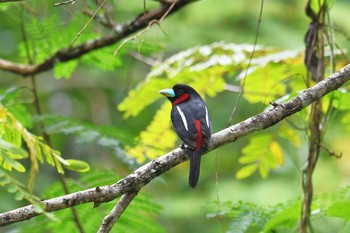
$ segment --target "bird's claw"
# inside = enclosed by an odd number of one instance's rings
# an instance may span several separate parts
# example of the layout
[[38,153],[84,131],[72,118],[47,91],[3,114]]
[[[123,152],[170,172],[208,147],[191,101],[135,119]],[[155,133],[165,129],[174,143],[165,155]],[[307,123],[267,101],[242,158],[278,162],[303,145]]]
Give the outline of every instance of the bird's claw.
[[180,148],[186,151],[187,152],[191,151],[190,150],[190,147],[184,143],[183,142],[180,146]]

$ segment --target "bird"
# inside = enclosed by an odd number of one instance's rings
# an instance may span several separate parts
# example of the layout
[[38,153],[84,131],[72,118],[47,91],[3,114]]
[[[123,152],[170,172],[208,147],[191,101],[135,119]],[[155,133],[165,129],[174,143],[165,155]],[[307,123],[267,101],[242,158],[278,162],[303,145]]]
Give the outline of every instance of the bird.
[[183,145],[189,155],[190,162],[189,181],[190,187],[195,188],[199,178],[201,157],[203,153],[207,151],[212,132],[212,125],[210,116],[206,104],[196,90],[185,84],[178,84],[172,87],[174,88],[160,90],[159,93],[168,98],[172,104],[171,115],[171,120],[176,133],[183,142]]

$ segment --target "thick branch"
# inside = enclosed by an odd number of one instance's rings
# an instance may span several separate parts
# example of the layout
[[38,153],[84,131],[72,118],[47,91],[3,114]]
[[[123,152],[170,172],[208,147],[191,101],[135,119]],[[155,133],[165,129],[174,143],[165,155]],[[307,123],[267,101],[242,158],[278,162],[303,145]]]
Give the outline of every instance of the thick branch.
[[[136,192],[155,178],[172,168],[188,159],[185,150],[178,148],[168,153],[155,159],[139,168],[131,174],[112,185],[93,188],[54,198],[41,202],[46,205],[46,211],[50,212],[94,201],[95,207],[104,202],[108,202],[126,193]],[[328,79],[320,82],[311,88],[304,90],[300,94],[289,101],[281,104],[275,105],[275,107],[267,111],[254,116],[214,134],[209,145],[209,151],[235,141],[239,138],[253,132],[270,127],[285,118],[301,110],[330,92],[337,89],[350,79],[350,64],[330,76]],[[32,204],[24,207],[0,214],[0,226],[3,226],[26,220],[38,215],[34,210]]]
[[6,60],[0,59],[0,69],[21,75],[26,76],[32,75],[44,72],[49,70],[53,68],[56,62],[66,62],[71,60],[76,59],[92,51],[108,46],[112,45],[124,38],[125,38],[139,30],[148,26],[152,22],[156,20],[160,20],[164,15],[169,15],[175,12],[192,1],[190,0],[176,0],[176,4],[171,8],[170,12],[166,12],[169,10],[169,5],[165,4],[161,4],[160,7],[144,14],[143,13],[130,22],[126,24],[116,31],[114,34],[105,36],[94,40],[88,41],[78,46],[65,48],[58,51],[50,57],[40,64],[30,65],[14,63]]

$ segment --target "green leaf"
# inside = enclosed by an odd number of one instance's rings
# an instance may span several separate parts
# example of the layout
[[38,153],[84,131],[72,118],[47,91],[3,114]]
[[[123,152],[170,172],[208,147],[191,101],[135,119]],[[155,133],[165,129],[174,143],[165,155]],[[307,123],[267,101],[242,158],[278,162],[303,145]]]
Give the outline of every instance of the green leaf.
[[115,56],[113,56],[114,49],[110,47],[105,48],[99,49],[86,55],[81,58],[82,62],[91,66],[92,65],[97,67],[105,71],[114,71],[115,69],[123,64],[122,61],[121,56],[125,54],[125,52],[121,52],[119,53]]
[[238,179],[242,179],[246,178],[250,176],[257,170],[258,166],[257,164],[251,164],[247,165],[238,170],[236,174],[236,178]]
[[346,111],[346,110],[350,110],[350,93],[348,92],[338,90],[333,92],[334,93],[332,97],[333,97],[333,105],[336,109]]
[[14,105],[7,106],[8,111],[23,125],[23,127],[27,128],[31,128],[33,125],[31,114],[26,108],[24,105],[20,104],[12,104]]
[[52,150],[51,153],[54,158],[58,160],[61,164],[65,165],[69,165],[69,163],[64,159],[60,156],[60,152],[58,151],[56,151]]
[[325,9],[329,11],[331,8],[334,2],[334,0],[311,0],[310,3],[312,10],[316,13],[314,14],[318,14],[320,10],[321,10],[323,5],[326,4],[327,8]]
[[291,206],[290,204],[285,207],[267,222],[264,227],[264,232],[267,233],[271,233],[275,232],[275,229],[279,229],[283,228],[286,229],[290,229],[299,222],[300,215],[301,210],[300,212],[301,201],[296,201],[298,202],[294,202]]
[[[279,165],[284,165],[284,158],[283,151],[280,145],[275,138],[271,134],[267,133],[261,133],[251,136],[251,137],[248,145],[242,149],[243,154],[238,161],[242,164],[249,164],[242,168],[236,176],[241,178],[245,178],[251,175],[258,169],[261,177],[266,178],[268,175],[270,170],[275,168]],[[280,133],[278,130],[276,134]],[[252,169],[255,167],[257,169]]]
[[[54,152],[52,155],[53,155],[54,165],[55,163],[56,169],[60,174],[64,174],[64,172],[63,168],[61,164],[61,161],[65,161],[64,159],[59,156],[54,156]],[[61,160],[57,159],[60,158],[61,158]],[[66,162],[65,163],[66,165]]]
[[339,217],[344,219],[348,221],[350,220],[350,202],[348,201],[338,201],[334,203],[327,209],[327,216],[334,217]]
[[0,152],[1,150],[5,150],[10,153],[11,153],[11,158],[16,159],[21,159],[26,158],[28,157],[28,153],[23,149],[12,144],[0,138]]
[[44,162],[42,151],[42,146],[41,148],[40,144],[35,144],[36,156],[38,160],[42,163]]
[[2,177],[1,181],[1,185],[3,186],[13,183],[11,181],[11,177],[7,175],[6,175]]
[[65,62],[58,62],[54,67],[54,77],[57,79],[65,78],[66,79],[70,78],[71,75],[74,71],[78,65],[79,62],[76,60],[71,60],[73,61]]
[[14,199],[18,201],[19,201],[23,200],[24,196],[25,195],[21,192],[16,192]]
[[[239,158],[239,163],[243,164],[247,164],[255,162],[259,160],[260,156],[260,154],[258,153],[248,153],[246,154],[245,154]],[[247,148],[246,146],[244,149]],[[250,147],[249,149],[251,149]],[[245,152],[247,152],[246,150]]]
[[51,152],[51,148],[49,146],[45,145],[41,145],[40,147],[42,152],[45,156],[47,163],[51,165],[51,166],[55,166],[54,158],[52,153]]
[[44,213],[45,211],[45,204],[40,202],[35,203],[33,204],[34,208],[34,212],[38,213],[39,214]]
[[65,161],[69,164],[64,164],[64,167],[70,170],[76,171],[79,172],[87,172],[91,169],[90,168],[89,164],[83,161],[79,160],[70,159],[66,159]]
[[24,166],[20,163],[4,153],[2,153],[4,162],[3,163],[3,167],[7,170],[11,171],[12,169],[13,168],[18,171],[21,172],[25,172],[26,170]]
[[281,147],[277,142],[276,140],[272,140],[269,145],[269,149],[271,153],[273,158],[273,162],[269,165],[274,165],[275,163],[275,162],[279,165],[283,165],[284,163],[284,159],[283,152]]
[[269,173],[270,169],[269,165],[265,162],[267,160],[264,160],[264,161],[260,163],[258,167],[259,169],[259,173],[262,178],[267,178],[267,177]]
[[10,193],[14,193],[18,191],[18,186],[14,185],[15,184],[11,184],[7,187],[7,191]]

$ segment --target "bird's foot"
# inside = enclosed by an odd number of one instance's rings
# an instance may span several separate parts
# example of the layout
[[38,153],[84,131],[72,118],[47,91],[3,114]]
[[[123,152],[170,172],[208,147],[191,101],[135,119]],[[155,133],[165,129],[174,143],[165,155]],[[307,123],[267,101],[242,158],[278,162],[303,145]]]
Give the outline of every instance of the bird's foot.
[[191,151],[190,150],[190,147],[184,143],[183,142],[180,146],[180,148],[186,151],[187,152]]

